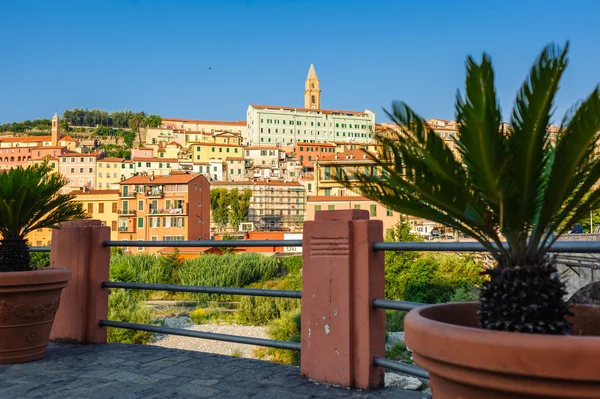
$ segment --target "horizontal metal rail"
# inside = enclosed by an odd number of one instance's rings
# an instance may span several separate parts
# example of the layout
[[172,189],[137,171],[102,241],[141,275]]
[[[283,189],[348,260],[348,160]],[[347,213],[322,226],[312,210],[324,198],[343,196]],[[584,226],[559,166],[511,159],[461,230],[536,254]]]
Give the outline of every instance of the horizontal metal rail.
[[416,308],[428,305],[424,303],[409,302],[403,301],[390,300],[377,298],[372,301],[373,308],[389,309],[394,310],[405,311],[409,311]]
[[284,341],[238,336],[225,334],[221,334],[205,332],[160,326],[105,320],[100,320],[100,326],[112,327],[119,328],[142,331],[198,338],[260,346],[282,349],[300,351],[300,343]]
[[169,241],[123,241],[107,240],[102,244],[106,247],[185,247],[187,248],[202,247],[232,248],[237,247],[302,247],[302,240],[209,240]]
[[48,246],[31,246],[27,249],[29,249],[29,252],[50,252],[51,248]]
[[[483,252],[488,251],[478,242],[385,242],[374,242],[372,248],[376,251],[431,251],[466,252]],[[570,242],[557,242],[550,248],[549,252],[556,253],[600,253],[600,241],[590,241]]]
[[295,298],[299,299],[303,296],[301,291],[287,290],[275,290],[265,289],[243,288],[219,287],[161,284],[136,283],[126,282],[114,282],[106,281],[101,283],[102,288],[119,288],[141,290],[161,291],[180,292],[199,293],[218,294],[233,295],[256,296],[268,297],[291,298]]
[[425,370],[417,366],[379,357],[374,357],[373,362],[375,366],[383,367],[389,369],[422,378],[429,379],[429,373]]

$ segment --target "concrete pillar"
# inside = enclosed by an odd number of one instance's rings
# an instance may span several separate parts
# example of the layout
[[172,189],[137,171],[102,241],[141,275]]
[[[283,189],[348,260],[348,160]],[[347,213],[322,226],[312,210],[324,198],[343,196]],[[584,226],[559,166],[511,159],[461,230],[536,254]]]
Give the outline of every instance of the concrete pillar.
[[109,279],[110,248],[102,246],[103,241],[110,239],[110,228],[102,225],[100,220],[82,220],[62,223],[60,229],[53,230],[52,235],[50,265],[56,267],[69,267],[72,271],[72,278],[67,287],[63,290],[61,298],[61,305],[57,313],[51,334],[51,340],[57,340],[85,344],[106,342],[107,332],[105,327],[100,327],[98,322],[102,319],[107,319],[108,305],[108,289],[101,288],[101,283]]
[[305,222],[303,236],[303,264],[301,332],[301,374],[316,381],[361,389],[371,389],[381,387],[383,383],[383,369],[373,366],[373,356],[385,357],[385,314],[383,310],[371,308],[373,298],[384,298],[384,253],[372,251],[372,242],[383,241],[383,223],[379,220],[369,220],[369,212],[364,210],[317,211],[314,221]]

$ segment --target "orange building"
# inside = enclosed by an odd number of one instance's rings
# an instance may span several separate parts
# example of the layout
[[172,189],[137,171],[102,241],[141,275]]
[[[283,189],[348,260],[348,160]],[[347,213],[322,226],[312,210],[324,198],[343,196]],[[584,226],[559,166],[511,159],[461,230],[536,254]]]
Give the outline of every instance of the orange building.
[[[210,183],[203,175],[172,172],[172,174],[163,176],[135,176],[121,182],[119,193],[118,224],[119,240],[185,241],[210,239]],[[144,248],[128,248],[132,252],[144,251]],[[148,252],[156,253],[159,248],[146,248]]]
[[335,153],[336,145],[332,143],[319,143],[297,142],[294,146],[294,152],[302,167],[306,167],[310,169],[314,169],[314,163],[317,159],[321,159],[324,155],[328,153],[332,154]]

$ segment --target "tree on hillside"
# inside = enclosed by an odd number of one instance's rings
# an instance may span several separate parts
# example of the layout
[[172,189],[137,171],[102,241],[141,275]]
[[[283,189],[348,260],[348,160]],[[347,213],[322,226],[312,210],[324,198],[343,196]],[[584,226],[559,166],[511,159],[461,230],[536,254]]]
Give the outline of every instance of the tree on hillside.
[[143,145],[141,137],[141,128],[145,126],[146,122],[146,116],[144,112],[140,112],[132,115],[128,122],[129,127],[135,132],[138,134],[140,148]]
[[[385,272],[386,280],[385,297],[388,299],[401,299],[402,295],[402,286],[399,281],[395,281],[403,274],[403,272],[411,267],[414,262],[420,257],[420,253],[415,251],[385,251]],[[388,230],[385,235],[385,242],[401,242],[422,241],[422,239],[418,234],[410,233],[411,227],[406,218],[400,214],[400,219],[394,227]]]
[[121,131],[123,135],[123,139],[126,146],[131,149],[132,147],[133,149],[133,144],[135,139],[136,133],[133,131],[125,131],[121,130]]
[[160,116],[156,115],[152,114],[154,115],[149,115],[146,119],[146,126],[151,128],[155,128],[161,125],[162,123],[162,119]]

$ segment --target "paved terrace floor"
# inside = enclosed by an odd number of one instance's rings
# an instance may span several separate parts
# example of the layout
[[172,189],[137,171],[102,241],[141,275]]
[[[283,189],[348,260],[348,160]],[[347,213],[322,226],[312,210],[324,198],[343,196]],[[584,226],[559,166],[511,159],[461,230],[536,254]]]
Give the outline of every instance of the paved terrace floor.
[[393,388],[388,388],[373,392],[348,390],[342,388],[313,383],[299,376],[299,368],[291,366],[278,365],[270,362],[143,345],[129,345],[113,343],[100,345],[82,345],[50,344],[46,358],[33,362],[14,365],[0,365],[0,398],[42,398],[47,399],[128,398],[225,398],[229,399],[244,398],[302,399],[311,398],[366,398],[427,399],[425,394]]

